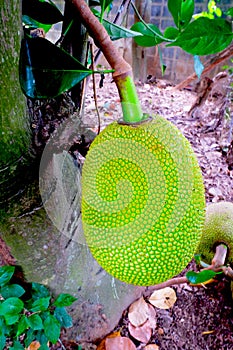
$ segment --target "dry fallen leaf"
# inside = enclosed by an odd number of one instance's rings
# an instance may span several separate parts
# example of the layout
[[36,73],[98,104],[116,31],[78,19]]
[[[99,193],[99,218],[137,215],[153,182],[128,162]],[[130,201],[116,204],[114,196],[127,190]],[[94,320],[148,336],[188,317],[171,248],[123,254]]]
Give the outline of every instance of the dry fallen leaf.
[[149,302],[156,307],[160,308],[161,309],[168,309],[172,307],[176,301],[177,299],[175,291],[171,288],[170,287],[166,287],[166,288],[161,289],[153,292],[149,299]]
[[148,304],[149,307],[148,320],[149,323],[151,328],[154,329],[155,329],[157,324],[156,319],[156,313],[155,309],[152,305]]
[[131,324],[136,327],[140,326],[146,322],[150,314],[150,309],[148,303],[147,304],[143,297],[141,297],[141,298],[134,302],[129,308],[128,317]]
[[159,346],[155,344],[149,344],[142,350],[159,350]]
[[120,331],[116,331],[118,332],[114,332],[110,334],[102,340],[98,346],[97,345],[97,350],[106,350],[106,340],[107,338],[111,338],[120,337],[121,335],[120,336]]
[[114,338],[106,338],[105,349],[108,350],[136,350],[136,346],[134,344],[129,338],[125,337],[116,337]]
[[135,339],[141,342],[146,344],[150,340],[152,333],[152,329],[149,321],[146,321],[143,325],[136,327],[135,327],[130,323],[129,322],[128,328],[130,335]]
[[33,341],[26,350],[38,350],[40,347],[40,343],[37,341]]

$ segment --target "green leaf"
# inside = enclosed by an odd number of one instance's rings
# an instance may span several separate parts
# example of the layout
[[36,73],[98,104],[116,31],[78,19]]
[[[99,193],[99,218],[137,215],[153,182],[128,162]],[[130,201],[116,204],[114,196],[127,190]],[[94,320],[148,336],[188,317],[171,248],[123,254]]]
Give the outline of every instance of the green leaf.
[[8,348],[10,349],[8,350],[24,350],[25,349],[23,345],[18,341],[14,341],[13,346]]
[[220,8],[216,8],[215,13],[215,14],[217,17],[221,17],[222,16],[222,12]]
[[102,11],[104,12],[107,8],[112,2],[114,0],[100,0],[100,3]]
[[[133,31],[124,27],[118,25],[111,22],[107,20],[103,19],[102,22],[103,25],[111,38],[111,40],[117,40],[123,38],[129,38],[137,36],[142,36],[142,34],[136,31]],[[101,15],[100,12],[95,9],[92,9],[92,11],[95,15],[97,18],[98,16],[99,20]]]
[[72,317],[69,315],[64,307],[56,307],[55,312],[54,310],[54,315],[59,322],[61,326],[61,327],[68,328],[72,327],[73,323],[72,321]]
[[233,17],[233,7],[232,7],[228,9],[226,13],[226,15]]
[[176,39],[179,34],[179,32],[177,28],[171,27],[167,27],[164,32],[164,36],[167,38],[172,40]]
[[44,328],[42,329],[44,330],[40,330],[36,332],[36,337],[35,341],[36,340],[42,345],[47,345],[47,344],[49,341],[47,336],[45,335]]
[[195,72],[199,79],[200,79],[201,75],[203,71],[204,67],[199,57],[200,56],[194,55],[194,68]]
[[9,282],[14,273],[15,269],[15,267],[13,266],[9,266],[8,265],[0,267],[0,286],[3,286]]
[[193,271],[189,271],[186,273],[186,277],[190,283],[195,284],[199,284],[204,283],[210,280],[214,277],[215,277],[217,273],[212,270],[204,270],[200,272],[197,272],[199,273]]
[[34,330],[39,330],[43,329],[43,324],[41,318],[38,314],[33,314],[29,316],[27,322],[30,328],[32,328]]
[[50,292],[47,287],[41,284],[33,282],[32,285],[32,297],[33,299],[37,299],[41,298],[48,297],[50,296]]
[[60,335],[60,324],[56,318],[52,315],[50,314],[46,319],[44,322],[44,330],[45,334],[49,340],[50,341],[54,344],[56,343]]
[[15,315],[13,315],[5,314],[4,316],[6,323],[6,325],[13,325],[17,323],[20,317],[20,315],[19,314]]
[[50,302],[50,298],[52,297],[48,296],[50,297],[46,297],[35,300],[30,308],[30,311],[35,312],[40,311],[44,311],[48,309]]
[[47,344],[42,344],[39,349],[40,350],[49,350],[49,346],[48,348]]
[[53,97],[57,96],[70,89],[93,72],[85,67],[77,60],[62,49],[56,46],[44,38],[33,38],[31,39],[23,39],[21,45],[19,69],[19,78],[21,87],[25,95],[31,98],[38,98],[36,99]]
[[181,6],[182,0],[168,0],[168,9],[172,16],[175,24],[176,24],[177,27],[179,27],[179,19],[181,10]]
[[158,27],[157,27],[153,24],[146,24],[146,25],[142,22],[136,22],[131,28],[131,30],[141,33],[144,36],[134,37],[135,42],[139,45],[141,46],[148,47],[154,46],[164,41],[171,41],[166,38],[163,35],[160,31]]
[[36,337],[35,336],[35,331],[31,329],[29,329],[26,333],[26,337],[24,341],[26,347],[30,347],[28,346],[34,341]]
[[102,23],[109,35],[113,41],[116,40],[123,38],[129,38],[142,36],[142,34],[136,31],[131,30],[120,26],[103,19],[103,21]]
[[22,14],[30,17],[39,22],[46,24],[53,24],[58,22],[63,21],[63,16],[60,11],[52,1],[46,2],[47,1],[33,0],[23,0],[22,3]]
[[11,285],[7,285],[1,288],[0,293],[4,299],[6,299],[12,297],[21,297],[25,292],[24,288],[17,284],[9,284]]
[[46,33],[51,29],[52,25],[50,24],[43,24],[35,20],[28,16],[24,15],[22,17],[22,21],[25,26],[31,29],[41,28],[44,29],[45,33]]
[[22,315],[19,321],[17,328],[17,333],[16,335],[18,336],[22,334],[28,327],[28,318],[24,315]]
[[166,66],[163,61],[162,52],[159,46],[158,49],[160,63],[160,66],[162,74],[163,76],[166,70]]
[[180,30],[186,27],[192,18],[194,11],[194,0],[168,0],[168,8],[173,17],[175,23],[178,29]]
[[2,333],[0,333],[0,350],[3,350],[5,346],[6,340],[6,336]]
[[200,265],[201,261],[201,254],[194,254],[194,258],[195,262],[196,265]]
[[11,327],[10,328],[7,324],[6,326],[5,319],[3,316],[0,316],[0,334],[8,335],[10,334],[12,330]]
[[195,5],[194,0],[183,0],[181,4],[181,12],[180,16],[179,21],[180,28],[184,28],[188,25],[192,18],[194,11],[194,9]]
[[24,306],[24,304],[19,298],[15,297],[11,297],[4,301],[0,306],[0,315],[4,316],[5,317],[6,315],[11,316],[17,315],[23,310]]
[[63,293],[61,293],[57,298],[53,304],[54,306],[61,307],[69,306],[73,304],[73,302],[77,300],[78,299],[69,294]]
[[226,21],[222,19],[212,19],[201,17],[189,24],[183,32],[178,35],[177,39],[171,44],[166,45],[169,46],[179,46],[184,50],[194,55],[207,55],[216,53],[221,51],[227,47],[231,43],[233,36],[231,25]]

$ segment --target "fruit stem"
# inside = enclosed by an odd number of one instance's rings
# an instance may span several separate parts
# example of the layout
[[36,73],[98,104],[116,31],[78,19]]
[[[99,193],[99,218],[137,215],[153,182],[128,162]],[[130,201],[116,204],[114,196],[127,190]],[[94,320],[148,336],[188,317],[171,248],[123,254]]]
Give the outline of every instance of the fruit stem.
[[216,246],[216,249],[215,254],[212,260],[212,267],[215,269],[217,269],[223,266],[225,263],[226,258],[228,250],[227,246],[224,244],[220,244]]
[[132,68],[121,56],[111,40],[106,30],[92,12],[84,0],[71,0],[71,3],[74,5],[78,12],[80,19],[87,29],[90,35],[94,40],[96,45],[101,49],[110,66],[114,69],[113,78],[118,90],[121,102],[124,123],[137,123],[144,119],[139,99],[137,94],[136,87],[133,80]]

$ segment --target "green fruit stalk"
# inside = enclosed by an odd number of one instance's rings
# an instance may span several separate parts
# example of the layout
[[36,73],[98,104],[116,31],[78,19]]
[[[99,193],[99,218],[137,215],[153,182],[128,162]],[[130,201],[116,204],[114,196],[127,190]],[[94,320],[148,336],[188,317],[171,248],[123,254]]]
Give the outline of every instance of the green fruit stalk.
[[127,283],[138,285],[153,285],[164,281],[182,271],[192,258],[200,238],[204,219],[204,210],[205,206],[203,182],[199,166],[193,151],[188,141],[175,126],[159,115],[137,124],[126,125],[115,122],[106,127],[94,141],[91,146],[84,164],[82,182],[82,211],[83,227],[87,242],[93,255],[102,267],[115,277]]

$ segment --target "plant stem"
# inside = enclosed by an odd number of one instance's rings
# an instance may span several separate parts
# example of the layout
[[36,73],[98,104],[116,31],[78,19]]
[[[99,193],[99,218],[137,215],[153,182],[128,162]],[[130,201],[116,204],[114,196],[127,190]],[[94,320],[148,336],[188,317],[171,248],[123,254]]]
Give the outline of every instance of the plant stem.
[[118,51],[111,40],[107,32],[103,26],[91,11],[89,7],[84,0],[70,0],[77,10],[82,21],[82,22],[86,27],[90,35],[94,40],[96,45],[101,49],[105,57],[110,65],[114,70],[113,79],[117,86],[121,102],[123,114],[123,120],[128,123],[133,123],[141,121],[143,119],[143,115],[137,93],[135,85],[133,80],[132,69],[130,65],[120,56]]
[[228,250],[227,246],[223,244],[221,244],[216,246],[216,249],[214,257],[212,260],[212,266],[216,269],[217,269],[223,266],[225,263],[226,258]]

